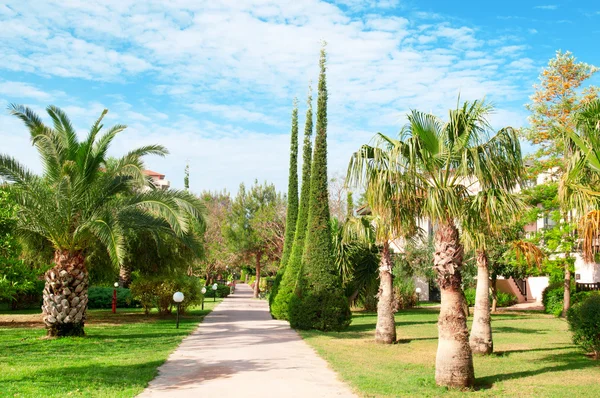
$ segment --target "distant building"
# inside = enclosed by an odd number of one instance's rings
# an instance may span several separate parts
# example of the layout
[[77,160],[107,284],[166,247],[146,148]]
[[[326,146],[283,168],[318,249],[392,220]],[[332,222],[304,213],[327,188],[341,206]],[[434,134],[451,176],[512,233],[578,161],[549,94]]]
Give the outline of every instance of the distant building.
[[144,170],[144,174],[150,177],[152,182],[158,189],[165,190],[170,188],[170,181],[165,179],[165,175],[149,170]]

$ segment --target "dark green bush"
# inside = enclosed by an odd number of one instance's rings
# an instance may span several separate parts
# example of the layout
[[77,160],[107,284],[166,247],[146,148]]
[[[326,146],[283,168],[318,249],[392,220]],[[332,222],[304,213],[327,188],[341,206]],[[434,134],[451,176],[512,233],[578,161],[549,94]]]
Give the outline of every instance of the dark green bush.
[[179,291],[184,294],[184,300],[181,304],[181,309],[183,313],[191,305],[197,304],[201,302],[202,297],[200,280],[196,277],[184,276],[173,277],[175,278],[161,277],[152,277],[148,278],[144,277],[139,278],[134,281],[131,286],[131,293],[134,298],[140,302],[146,313],[149,313],[152,308],[157,308],[161,314],[170,314],[175,303],[174,304],[172,297],[175,292]]
[[351,321],[351,314],[347,300],[342,294],[325,291],[319,292],[306,292],[306,296],[300,299],[295,295],[292,296],[289,310],[290,324],[292,328],[303,330],[317,329],[323,331],[340,331],[348,327]]
[[[216,297],[219,298],[224,298],[228,296],[231,292],[231,290],[229,286],[222,284],[217,284]],[[210,286],[206,286],[206,291],[207,289],[205,296],[207,298],[214,298],[215,296],[215,292],[212,288],[212,285],[208,285]]]
[[579,345],[585,350],[593,355],[595,359],[600,359],[600,294],[596,293],[590,295],[583,301],[571,307],[567,313],[567,319],[570,329],[573,334],[573,342]]
[[[564,287],[562,281],[557,281],[549,284],[549,286],[543,291],[542,300],[546,313],[552,314],[558,317],[562,314],[564,297]],[[575,287],[573,283],[571,286],[571,305],[573,305],[584,300],[589,296],[591,292],[575,292]]]
[[[91,286],[88,291],[88,308],[93,309],[108,309],[112,308],[113,288],[109,287],[105,287]],[[117,308],[130,308],[140,306],[139,302],[133,299],[130,289],[122,288],[117,288]]]

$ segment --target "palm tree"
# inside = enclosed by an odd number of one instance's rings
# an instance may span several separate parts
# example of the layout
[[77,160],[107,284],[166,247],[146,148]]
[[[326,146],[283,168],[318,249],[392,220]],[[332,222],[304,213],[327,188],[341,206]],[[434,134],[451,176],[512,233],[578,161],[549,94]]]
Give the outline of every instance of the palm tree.
[[519,164],[520,152],[519,140],[512,128],[505,128],[492,135],[487,116],[493,108],[482,101],[466,102],[449,113],[449,119],[446,123],[434,115],[412,110],[408,117],[408,125],[401,131],[399,140],[387,139],[393,143],[392,165],[394,169],[404,169],[412,176],[417,187],[415,194],[422,198],[422,214],[430,219],[436,226],[434,238],[435,251],[433,267],[437,274],[437,281],[441,291],[441,306],[438,324],[439,339],[436,360],[436,381],[438,385],[453,387],[468,387],[473,385],[474,377],[472,354],[468,340],[468,331],[464,309],[465,301],[461,286],[461,269],[463,265],[463,249],[457,224],[462,224],[466,216],[470,196],[477,190],[500,189],[508,191],[514,188],[519,173],[511,165]]
[[[419,215],[419,198],[412,183],[405,172],[405,168],[398,166],[393,158],[396,153],[398,142],[387,137],[382,134],[378,134],[375,139],[375,146],[364,145],[352,157],[350,161],[347,176],[347,184],[362,185],[366,186],[365,194],[371,214],[367,219],[374,228],[374,239],[376,244],[381,247],[379,274],[380,283],[378,292],[377,319],[375,341],[379,343],[391,344],[396,341],[395,314],[397,310],[397,303],[394,297],[392,269],[393,265],[391,256],[390,243],[396,239],[414,235],[417,230],[417,219]],[[347,226],[354,232],[354,238],[360,238],[367,243],[372,238],[368,236],[370,229],[365,227],[359,222],[348,222]]]
[[162,156],[168,152],[160,145],[145,146],[131,151],[121,158],[108,161],[107,152],[114,138],[126,128],[122,125],[115,125],[100,136],[105,110],[92,126],[85,140],[80,141],[67,115],[59,108],[50,105],[46,110],[53,123],[52,127],[48,126],[29,108],[11,104],[10,112],[23,121],[41,158],[44,169],[42,176],[34,174],[16,160],[6,155],[0,155],[0,176],[9,182],[8,187],[19,206],[17,231],[25,239],[43,239],[54,248],[53,268],[45,273],[46,283],[43,294],[43,318],[50,336],[83,335],[87,307],[88,273],[86,261],[92,247],[98,244],[105,248],[116,267],[123,263],[125,255],[125,231],[139,230],[170,233],[183,238],[203,229],[203,206],[199,200],[185,191],[156,190],[144,173],[143,156],[152,154]]

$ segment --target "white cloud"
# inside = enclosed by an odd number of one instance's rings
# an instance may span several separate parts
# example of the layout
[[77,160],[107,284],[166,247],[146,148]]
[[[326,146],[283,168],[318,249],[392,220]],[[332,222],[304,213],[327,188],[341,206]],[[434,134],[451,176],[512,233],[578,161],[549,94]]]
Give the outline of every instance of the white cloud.
[[64,95],[64,93],[60,92],[49,93],[41,90],[31,84],[23,82],[5,81],[0,81],[0,95],[11,100],[16,99],[21,99],[26,98],[41,101],[51,101],[58,96]]
[[556,5],[538,5],[540,6],[535,6],[534,9],[551,10],[555,10],[559,7]]

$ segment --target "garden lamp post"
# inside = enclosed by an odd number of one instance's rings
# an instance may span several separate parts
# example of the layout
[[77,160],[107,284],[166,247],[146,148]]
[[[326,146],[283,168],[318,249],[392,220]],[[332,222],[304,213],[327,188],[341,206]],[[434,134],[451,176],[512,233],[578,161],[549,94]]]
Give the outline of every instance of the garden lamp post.
[[180,305],[183,300],[184,300],[184,294],[181,292],[175,292],[173,296],[173,301],[177,303],[177,320],[176,327],[178,330],[179,326]]
[[215,283],[212,285],[212,289],[214,292],[214,300],[213,300],[215,303],[216,299],[216,291],[218,287],[217,283]]
[[417,296],[417,307],[419,306],[420,298],[421,291],[422,291],[420,287],[418,287],[415,289]]
[[112,312],[113,314],[116,313],[117,301],[117,290],[116,290],[119,285],[118,282],[115,282],[114,285],[112,303]]
[[203,296],[202,297],[202,308],[200,309],[204,310],[204,304],[205,294],[207,290],[206,287],[202,287],[202,290],[201,291]]

